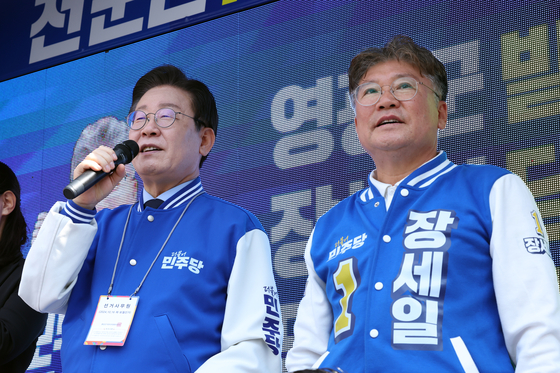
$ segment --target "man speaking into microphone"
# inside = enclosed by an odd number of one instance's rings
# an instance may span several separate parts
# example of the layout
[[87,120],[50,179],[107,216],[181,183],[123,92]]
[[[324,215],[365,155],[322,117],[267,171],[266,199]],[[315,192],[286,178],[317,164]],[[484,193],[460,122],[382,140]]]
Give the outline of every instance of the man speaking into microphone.
[[56,203],[50,210],[27,257],[19,294],[32,307],[41,312],[64,313],[62,355],[63,372],[256,372],[280,372],[282,328],[277,290],[271,264],[269,241],[259,221],[248,211],[204,192],[198,172],[214,144],[219,119],[213,95],[203,83],[186,77],[176,66],[164,65],[152,70],[139,79],[134,88],[131,108],[127,119],[129,138],[138,145],[138,153],[132,162],[145,187],[138,202],[96,212],[95,208],[125,176],[125,166],[111,147],[101,146],[88,155],[75,169],[74,178],[93,171],[103,176],[70,201]]

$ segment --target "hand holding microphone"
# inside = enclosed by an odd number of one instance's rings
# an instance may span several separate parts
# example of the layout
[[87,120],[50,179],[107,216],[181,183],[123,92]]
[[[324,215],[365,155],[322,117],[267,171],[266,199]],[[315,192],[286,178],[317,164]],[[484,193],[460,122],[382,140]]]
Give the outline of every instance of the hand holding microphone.
[[[124,166],[120,169],[118,165],[130,163],[134,157],[138,154],[139,148],[136,142],[132,140],[126,140],[123,143],[116,145],[114,149],[102,146],[98,148],[88,155],[85,160],[81,162],[75,170],[75,174],[83,170],[83,172],[64,188],[63,192],[65,197],[69,199],[74,199],[81,196],[76,202],[79,205],[86,208],[93,208],[96,204],[107,196],[125,175]],[[94,186],[96,186],[91,191],[87,191]],[[111,163],[114,163],[114,168],[111,167]]]

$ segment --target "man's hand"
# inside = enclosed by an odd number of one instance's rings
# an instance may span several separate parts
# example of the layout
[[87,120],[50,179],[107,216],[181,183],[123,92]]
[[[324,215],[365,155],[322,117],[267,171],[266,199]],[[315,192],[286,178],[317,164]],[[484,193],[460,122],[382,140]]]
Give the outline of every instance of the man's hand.
[[74,199],[73,201],[80,206],[87,209],[94,209],[97,204],[111,193],[115,187],[124,177],[126,173],[124,164],[121,164],[115,169],[114,161],[118,159],[113,149],[106,146],[101,146],[92,152],[78,165],[74,171],[74,179],[87,170],[99,171],[103,171],[107,173],[113,172],[101,180],[89,189]]

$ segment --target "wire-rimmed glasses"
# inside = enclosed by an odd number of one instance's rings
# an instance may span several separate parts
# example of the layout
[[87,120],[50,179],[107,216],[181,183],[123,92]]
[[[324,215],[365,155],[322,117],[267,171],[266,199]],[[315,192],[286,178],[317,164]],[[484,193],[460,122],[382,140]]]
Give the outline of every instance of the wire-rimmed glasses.
[[176,114],[181,114],[186,116],[192,119],[196,122],[198,121],[189,115],[179,112],[177,112],[170,108],[161,108],[154,113],[146,113],[141,110],[137,110],[132,112],[127,116],[126,121],[128,126],[133,130],[139,130],[143,128],[149,119],[148,115],[153,114],[155,122],[159,127],[166,128],[170,127],[174,123],[176,119]]
[[[423,83],[417,81],[413,78],[409,77],[400,77],[393,82],[390,86],[390,92],[398,101],[407,101],[412,99],[416,96],[418,89],[418,84],[421,84],[430,90],[441,100],[439,95],[431,88]],[[351,99],[353,99],[363,106],[371,106],[377,103],[380,99],[383,92],[382,87],[378,83],[372,82],[365,82],[356,88],[351,95]]]

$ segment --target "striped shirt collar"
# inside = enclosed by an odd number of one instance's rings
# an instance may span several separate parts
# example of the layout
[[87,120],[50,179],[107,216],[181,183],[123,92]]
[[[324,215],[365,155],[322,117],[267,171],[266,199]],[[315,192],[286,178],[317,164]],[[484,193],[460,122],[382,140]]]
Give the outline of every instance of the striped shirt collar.
[[[396,184],[405,187],[412,187],[422,189],[427,187],[430,185],[441,176],[447,173],[457,166],[448,159],[445,151],[440,151],[436,156],[418,168],[405,178]],[[364,203],[376,197],[382,196],[381,191],[376,187],[379,185],[386,185],[381,183],[373,178],[374,172],[373,170],[369,175],[368,179],[369,187],[361,192],[360,198]]]
[[[158,198],[164,201],[157,209],[171,209],[183,205],[192,199],[196,195],[204,191],[201,183],[200,176],[194,179],[181,184],[165,192],[156,198]],[[141,213],[144,209],[144,205],[145,201],[154,198],[144,189],[140,196],[137,211]]]

